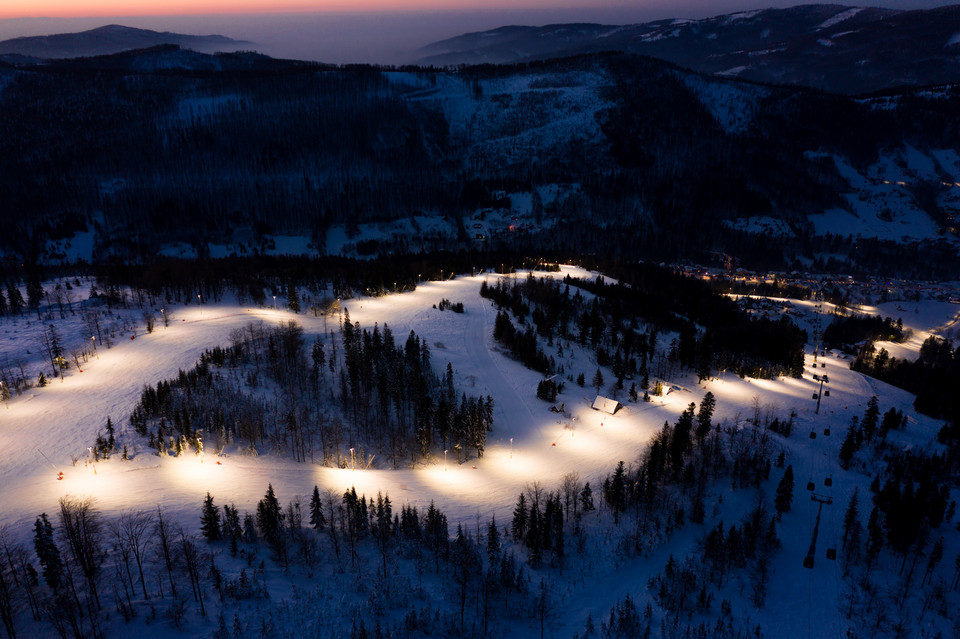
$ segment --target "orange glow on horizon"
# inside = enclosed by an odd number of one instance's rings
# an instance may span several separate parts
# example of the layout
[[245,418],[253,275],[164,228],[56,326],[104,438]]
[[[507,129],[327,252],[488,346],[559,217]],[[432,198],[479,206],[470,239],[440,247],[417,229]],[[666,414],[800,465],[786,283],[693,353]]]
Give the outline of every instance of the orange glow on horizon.
[[120,17],[238,14],[309,13],[383,11],[399,12],[426,10],[438,10],[453,11],[471,9],[521,8],[534,3],[511,4],[508,0],[496,0],[491,3],[459,2],[451,6],[450,0],[343,0],[282,0],[276,4],[259,0],[165,0],[161,3],[156,0],[36,0],[28,4],[18,0],[0,0],[0,19],[29,18],[61,18]]

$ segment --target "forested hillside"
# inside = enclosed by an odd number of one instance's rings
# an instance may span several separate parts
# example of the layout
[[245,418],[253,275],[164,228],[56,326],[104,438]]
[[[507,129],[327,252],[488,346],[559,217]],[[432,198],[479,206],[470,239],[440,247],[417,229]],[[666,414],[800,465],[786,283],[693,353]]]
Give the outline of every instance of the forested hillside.
[[[910,242],[952,238],[960,208],[953,183],[960,181],[955,88],[859,100],[790,88],[768,87],[702,76],[647,58],[620,54],[596,55],[517,66],[465,68],[453,71],[318,66],[242,54],[210,56],[164,47],[134,53],[0,70],[0,218],[3,248],[31,262],[55,258],[47,242],[89,230],[94,244],[86,259],[150,259],[171,242],[188,243],[201,258],[217,243],[239,254],[260,252],[271,233],[310,236],[312,250],[323,254],[330,228],[339,227],[355,238],[364,224],[431,218],[446,219],[450,232],[423,233],[425,250],[538,246],[568,253],[600,252],[607,256],[644,254],[656,259],[703,258],[722,252],[764,269],[852,254],[848,268],[885,264],[919,277],[955,267],[955,249],[942,250],[946,260],[919,264],[904,257]],[[476,232],[477,215],[498,211],[505,224]],[[371,245],[367,250],[417,250],[398,240]],[[858,235],[877,238],[878,247],[852,241]],[[763,224],[779,228],[771,242]]]

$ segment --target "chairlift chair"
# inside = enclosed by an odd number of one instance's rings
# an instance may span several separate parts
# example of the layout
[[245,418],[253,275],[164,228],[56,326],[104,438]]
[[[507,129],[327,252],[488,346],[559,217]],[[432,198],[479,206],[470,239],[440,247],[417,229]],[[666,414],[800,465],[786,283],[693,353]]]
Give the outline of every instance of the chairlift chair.
[[810,569],[814,568],[814,559],[813,555],[807,555],[803,561],[803,567]]
[[812,492],[815,488],[815,484],[811,478],[808,482],[807,486],[807,490]]
[[836,560],[837,554],[836,548],[835,547],[831,547],[826,550],[826,558],[829,560]]
[[833,476],[829,475],[824,479],[824,486],[828,487],[832,487],[832,477]]
[[831,431],[830,427],[825,427],[823,433],[824,436],[829,436],[831,435]]
[[815,431],[811,431],[810,434],[810,439],[816,439],[817,436]]

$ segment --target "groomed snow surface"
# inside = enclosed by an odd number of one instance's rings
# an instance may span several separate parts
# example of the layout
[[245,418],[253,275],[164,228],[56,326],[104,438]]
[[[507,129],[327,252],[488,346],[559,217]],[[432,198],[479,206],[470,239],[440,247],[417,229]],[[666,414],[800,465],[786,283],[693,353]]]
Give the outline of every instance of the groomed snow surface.
[[[308,341],[336,326],[337,316],[325,318],[268,308],[250,308],[227,302],[167,308],[169,327],[158,321],[153,333],[128,328],[140,317],[140,309],[114,311],[112,348],[100,347],[97,355],[44,388],[33,388],[0,408],[0,521],[16,541],[29,542],[34,518],[41,512],[56,513],[58,499],[66,495],[93,497],[108,518],[127,508],[151,509],[161,504],[170,518],[195,533],[199,528],[200,505],[208,490],[219,504],[234,502],[243,511],[253,511],[271,481],[282,504],[296,495],[308,495],[315,484],[341,493],[352,486],[368,496],[388,493],[396,511],[406,502],[424,509],[432,500],[447,514],[452,534],[459,523],[473,531],[478,513],[483,525],[493,514],[501,525],[508,524],[518,494],[532,481],[556,490],[563,475],[575,470],[600,493],[600,483],[621,459],[634,464],[660,427],[709,390],[718,398],[714,421],[743,427],[757,404],[767,418],[797,414],[792,438],[773,437],[772,445],[783,449],[796,477],[794,506],[779,525],[783,548],[774,558],[767,605],[757,610],[731,585],[721,595],[734,601],[734,617],[756,623],[771,638],[841,637],[852,623],[840,614],[841,564],[823,559],[824,548],[838,545],[844,510],[854,489],[859,489],[864,525],[869,511],[869,485],[874,469],[839,470],[836,456],[852,416],[862,416],[869,396],[879,395],[881,411],[894,406],[911,416],[907,430],[890,434],[896,443],[930,450],[940,423],[915,413],[911,395],[848,370],[850,359],[828,352],[814,372],[811,356],[803,379],[751,380],[727,374],[698,386],[691,376],[666,381],[681,388],[649,403],[630,403],[614,417],[592,410],[593,390],[569,382],[559,399],[573,415],[565,420],[534,396],[540,376],[504,356],[491,337],[496,310],[478,294],[480,285],[505,276],[486,274],[424,284],[411,293],[344,301],[352,320],[364,327],[387,323],[400,339],[412,329],[429,343],[435,368],[452,362],[458,391],[495,397],[495,422],[484,457],[461,465],[441,457],[417,468],[352,470],[295,462],[276,454],[242,455],[234,447],[218,462],[211,456],[159,457],[139,448],[126,463],[118,457],[93,465],[87,451],[109,417],[118,425],[121,441],[134,441],[127,419],[143,388],[192,367],[204,348],[227,344],[230,331],[254,321],[301,323]],[[761,491],[712,486],[704,525],[689,524],[646,557],[570,553],[570,567],[561,573],[549,568],[529,571],[534,585],[544,576],[551,582],[553,602],[546,636],[567,638],[582,632],[589,613],[597,624],[628,593],[641,611],[651,598],[646,581],[660,571],[670,554],[681,559],[694,549],[697,538],[721,521],[733,525],[758,497],[771,502],[782,471],[775,468]],[[68,349],[89,338],[78,315],[61,319],[53,307],[42,322],[27,316],[0,323],[0,366],[22,362],[33,379],[43,365],[39,334],[54,323]],[[203,619],[191,615],[192,625],[183,635],[164,623],[125,625],[116,614],[108,627],[109,636],[126,636],[134,626],[141,636],[210,636],[217,627],[215,614]],[[911,302],[903,323],[918,333],[952,321],[956,305]],[[821,520],[815,569],[802,569],[816,511],[804,488],[809,478],[834,499]],[[574,345],[557,358],[573,376],[582,371],[589,380],[597,366],[591,355]],[[951,522],[936,532],[949,537],[939,573],[949,579],[959,544]],[[619,534],[605,513],[585,520],[592,534],[614,542]],[[829,375],[831,396],[823,399],[819,414],[815,414],[813,373]],[[536,636],[540,628],[533,621],[503,630],[505,637]],[[441,312],[431,307],[442,298],[464,303],[466,313]],[[804,324],[812,321],[813,303],[789,304]],[[876,570],[877,579],[896,579],[893,558],[889,557]],[[273,602],[291,595],[289,582],[271,587]],[[551,276],[595,277],[570,266]],[[948,623],[928,612],[930,628],[950,628]],[[956,610],[957,594],[951,593],[951,610]],[[337,606],[336,592],[324,604]],[[832,474],[832,489],[822,484]],[[914,340],[903,348],[916,350]]]

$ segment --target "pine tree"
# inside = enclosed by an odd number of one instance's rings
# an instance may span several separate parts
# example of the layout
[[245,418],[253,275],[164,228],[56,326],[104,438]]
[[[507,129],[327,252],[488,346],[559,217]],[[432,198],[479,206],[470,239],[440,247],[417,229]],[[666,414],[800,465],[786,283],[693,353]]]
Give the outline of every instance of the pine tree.
[[496,524],[495,516],[494,514],[488,525],[486,545],[488,560],[488,564],[491,571],[499,564],[499,557],[501,550],[501,543],[499,530]]
[[205,539],[209,542],[213,542],[221,540],[220,515],[218,507],[214,505],[214,499],[208,491],[202,505],[201,523],[201,529]]
[[538,501],[534,499],[530,507],[528,519],[526,536],[524,542],[530,551],[529,560],[531,567],[535,568],[539,568],[542,562],[545,544],[543,531],[544,527],[543,516],[540,509]]
[[604,379],[600,368],[598,368],[593,378],[592,382],[592,386],[595,387],[597,394],[599,394],[600,390],[604,383]]
[[863,431],[864,436],[867,441],[872,441],[879,421],[880,411],[878,405],[878,398],[874,396],[868,401],[868,406],[865,412],[861,426]]
[[841,446],[839,453],[839,459],[841,467],[845,469],[848,469],[855,453],[857,449],[856,440],[855,426],[851,425]]
[[881,516],[878,508],[874,506],[869,517],[867,529],[868,533],[868,539],[866,551],[868,561],[868,565],[872,565],[878,557],[884,543],[883,528],[880,521]]
[[110,417],[108,416],[106,425],[106,429],[108,437],[107,440],[107,444],[109,448],[109,452],[113,452],[115,448],[115,428]]
[[288,308],[295,313],[299,313],[300,309],[300,303],[296,285],[292,282],[288,282],[287,288]]
[[40,372],[38,376],[37,385],[38,387],[42,388],[46,386],[47,385],[47,381],[45,376],[44,376],[43,372]]
[[46,514],[42,513],[35,521],[34,530],[34,547],[40,564],[43,569],[43,577],[52,590],[57,591],[61,585],[64,566],[59,550],[54,539],[53,528]]
[[28,305],[30,309],[37,311],[39,316],[39,306],[45,293],[40,280],[39,276],[35,270],[31,270],[28,275],[26,287],[28,299]]
[[792,504],[794,484],[794,477],[792,465],[788,465],[776,489],[775,506],[778,520],[784,512],[789,512]]
[[326,518],[323,511],[319,490],[317,485],[315,485],[310,501],[310,525],[316,530],[322,530],[326,525]]
[[272,484],[268,484],[268,489],[263,499],[258,502],[256,513],[256,525],[262,537],[272,546],[279,544],[283,528],[284,514],[272,487]]
[[595,509],[592,493],[592,489],[589,482],[586,482],[580,494],[581,511],[585,512],[589,512]]
[[24,300],[17,286],[11,281],[7,283],[7,291],[9,303],[10,315],[22,315],[22,310],[25,305]]
[[622,459],[618,464],[612,476],[607,478],[604,482],[604,499],[611,508],[614,514],[614,522],[619,524],[619,515],[625,510],[626,504],[626,479],[624,463]]
[[701,402],[697,416],[697,423],[695,435],[698,442],[702,442],[709,433],[711,426],[711,421],[716,405],[716,401],[712,392],[708,391]]
[[526,534],[528,513],[526,503],[525,493],[521,492],[518,498],[517,503],[513,512],[513,518],[511,526],[511,533],[515,541],[522,542]]
[[844,518],[843,531],[843,536],[841,550],[845,550],[848,541],[855,527],[859,527],[859,507],[858,488],[855,488],[854,492],[850,499]]

